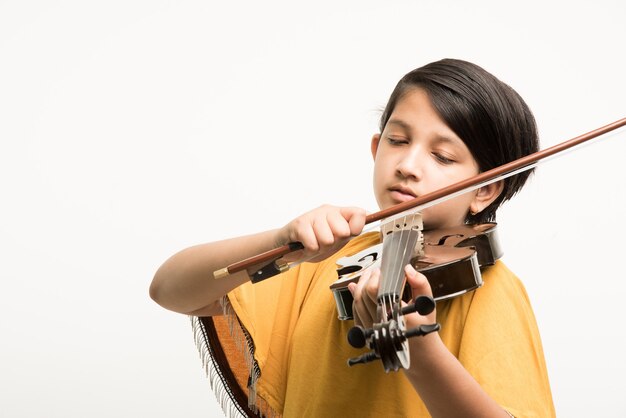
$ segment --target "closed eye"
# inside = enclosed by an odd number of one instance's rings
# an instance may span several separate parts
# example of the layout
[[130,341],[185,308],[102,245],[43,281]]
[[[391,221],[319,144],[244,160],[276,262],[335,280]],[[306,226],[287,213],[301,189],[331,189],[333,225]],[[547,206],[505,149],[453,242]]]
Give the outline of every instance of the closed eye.
[[455,160],[449,158],[440,153],[434,152],[432,154],[435,158],[438,161],[442,164],[447,165],[451,164],[455,162]]
[[390,145],[399,145],[408,144],[409,141],[407,139],[399,138],[394,138],[388,137],[387,140]]

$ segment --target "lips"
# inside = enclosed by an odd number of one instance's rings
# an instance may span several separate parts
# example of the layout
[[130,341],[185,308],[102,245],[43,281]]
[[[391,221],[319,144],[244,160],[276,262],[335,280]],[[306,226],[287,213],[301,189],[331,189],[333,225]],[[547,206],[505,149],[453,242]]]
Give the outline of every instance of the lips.
[[404,186],[399,185],[389,188],[391,198],[395,201],[402,202],[414,199],[418,196],[413,190],[409,188]]

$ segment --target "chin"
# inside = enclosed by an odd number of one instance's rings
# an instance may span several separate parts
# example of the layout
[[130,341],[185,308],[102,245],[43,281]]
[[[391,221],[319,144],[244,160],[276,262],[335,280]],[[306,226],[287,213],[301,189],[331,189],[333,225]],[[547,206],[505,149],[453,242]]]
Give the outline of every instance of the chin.
[[427,210],[424,212],[422,212],[424,229],[427,230],[433,230],[440,229],[446,227],[452,226],[450,223],[440,219],[434,218],[428,216]]

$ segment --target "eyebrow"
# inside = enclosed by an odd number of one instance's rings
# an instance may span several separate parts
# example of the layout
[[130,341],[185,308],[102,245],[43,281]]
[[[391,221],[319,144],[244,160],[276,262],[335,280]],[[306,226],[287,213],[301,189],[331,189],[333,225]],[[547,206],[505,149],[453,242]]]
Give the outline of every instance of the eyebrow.
[[391,124],[393,125],[397,125],[405,129],[406,130],[411,130],[411,126],[409,124],[402,120],[398,119],[390,119],[387,121],[387,125]]
[[441,142],[448,143],[452,145],[457,146],[462,145],[460,144],[466,145],[462,139],[458,138],[452,138],[447,136],[437,135],[436,134],[435,139],[437,142]]

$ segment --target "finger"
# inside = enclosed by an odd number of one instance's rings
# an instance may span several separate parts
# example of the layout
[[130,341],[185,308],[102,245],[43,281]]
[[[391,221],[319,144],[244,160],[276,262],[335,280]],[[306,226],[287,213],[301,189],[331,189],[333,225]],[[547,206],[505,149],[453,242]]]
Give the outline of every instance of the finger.
[[[405,275],[412,292],[412,296],[414,300],[420,296],[427,296],[432,297],[432,292],[430,284],[424,275],[416,271],[410,264],[405,267]],[[408,328],[412,328],[427,323],[432,323],[436,322],[436,309],[424,316],[421,315],[417,312],[412,313],[404,316]]]
[[283,256],[282,260],[286,262],[295,262],[299,260],[306,260],[311,258],[311,257],[319,252],[319,245],[315,236],[315,234],[311,226],[302,222],[295,222],[288,236],[288,242],[299,242],[305,247],[301,250],[291,252]]
[[312,225],[315,235],[317,241],[321,249],[332,246],[335,242],[335,238],[332,230],[328,222],[325,214],[321,214],[315,218]]
[[[357,309],[356,310],[355,306],[353,302],[353,319],[356,326],[360,326],[364,325],[363,321],[362,321]],[[357,284],[355,283],[349,283],[348,285],[348,289],[351,293],[353,297],[353,301],[355,298],[355,294],[357,286]]]
[[365,269],[360,276],[357,282],[353,288],[354,288],[354,292],[353,296],[360,298],[364,286],[367,282],[372,274],[372,270],[370,269]]
[[347,219],[342,216],[342,213],[338,211],[332,211],[327,214],[327,221],[332,232],[335,238],[341,239],[350,237],[351,233],[350,226]]
[[369,279],[365,285],[364,283],[364,288],[365,292],[362,296],[363,302],[373,320],[377,318],[377,311],[378,303],[377,305],[379,283],[380,281],[380,269],[376,268],[372,272]]
[[353,295],[353,312],[356,316],[358,315],[360,322],[366,326],[371,326],[374,318],[370,313],[370,311],[366,305],[366,301],[367,297],[364,291],[365,286],[369,281],[372,274],[372,270],[365,270],[361,275],[358,282],[349,286]]
[[405,267],[405,275],[408,283],[412,291],[413,298],[423,295],[432,297],[432,290],[430,285],[428,281],[424,275],[418,272],[409,264]]
[[359,235],[362,231],[365,225],[366,217],[366,211],[363,209],[355,207],[348,207],[346,208],[341,208],[340,212],[344,219],[348,221],[351,236]]
[[298,241],[302,243],[306,251],[310,253],[314,253],[318,252],[320,248],[316,234],[312,225],[305,223],[303,225],[297,226],[291,239],[292,242]]
[[355,300],[362,315],[362,316],[366,314],[373,320],[377,318],[377,297],[380,274],[380,269],[376,268],[370,270],[366,270],[361,277],[357,285],[358,300],[356,297]]

